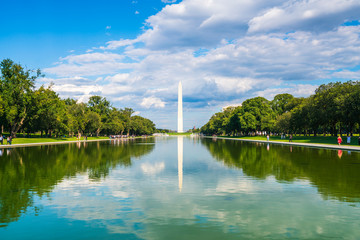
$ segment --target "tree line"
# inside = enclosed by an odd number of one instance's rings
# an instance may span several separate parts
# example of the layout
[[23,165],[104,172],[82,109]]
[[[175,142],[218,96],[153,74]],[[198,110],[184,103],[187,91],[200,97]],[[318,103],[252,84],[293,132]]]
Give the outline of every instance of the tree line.
[[15,63],[9,59],[4,59],[0,64],[1,71],[0,80],[0,120],[1,132],[9,132],[14,138],[18,132],[29,133],[41,132],[41,136],[57,136],[94,135],[98,136],[101,134],[137,135],[152,134],[155,130],[155,124],[150,120],[133,114],[134,110],[130,108],[119,109],[114,107],[105,97],[97,96],[90,96],[88,103],[81,103],[71,98],[61,99],[57,93],[52,90],[52,83],[49,87],[42,86],[36,89],[35,84],[36,79],[43,76],[40,71],[27,70],[19,64]]
[[262,97],[257,97],[245,100],[239,107],[229,107],[220,112],[214,114],[206,124],[201,128],[201,132],[208,135],[250,135],[265,131],[275,133],[302,134],[306,135],[311,134],[330,134],[334,136],[338,134],[352,134],[359,131],[360,115],[360,81],[348,81],[343,83],[339,82],[323,84],[317,88],[314,94],[306,98],[301,97],[297,98],[288,93],[276,95],[272,101],[270,101]]

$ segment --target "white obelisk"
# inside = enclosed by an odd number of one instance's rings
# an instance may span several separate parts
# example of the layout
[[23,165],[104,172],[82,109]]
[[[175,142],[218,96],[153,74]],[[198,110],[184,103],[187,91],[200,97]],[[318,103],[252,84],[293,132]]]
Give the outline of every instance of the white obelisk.
[[179,82],[178,89],[178,130],[177,132],[179,133],[183,133],[183,112],[182,95],[182,86],[181,82]]

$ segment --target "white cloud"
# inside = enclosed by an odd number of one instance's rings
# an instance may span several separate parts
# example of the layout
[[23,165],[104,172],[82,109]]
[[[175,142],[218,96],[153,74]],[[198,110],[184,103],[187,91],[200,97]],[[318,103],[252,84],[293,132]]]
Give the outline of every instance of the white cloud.
[[244,93],[249,91],[260,86],[264,87],[265,86],[270,85],[268,84],[275,85],[277,81],[272,81],[270,84],[268,80],[259,79],[245,78],[238,78],[222,77],[216,76],[211,78],[210,77],[205,79],[208,81],[214,81],[218,88],[221,92],[227,92]]
[[62,85],[55,85],[53,86],[53,90],[59,93],[63,93],[62,94],[66,93],[71,94],[84,94],[88,95],[92,93],[93,92],[101,92],[102,88],[102,86],[93,85],[83,86],[85,85],[80,86],[73,84],[64,84]]
[[164,3],[174,3],[178,0],[160,0]]
[[360,71],[341,70],[341,71],[333,73],[332,76],[336,78],[339,78],[353,80],[360,80]]
[[[284,34],[273,34],[244,37],[210,50],[200,56],[195,56],[192,50],[171,53],[164,51],[147,51],[145,55],[134,63],[124,63],[123,60],[128,53],[124,52],[123,54],[97,53],[74,56],[72,55],[61,59],[64,63],[46,70],[51,73],[56,71],[60,76],[66,73],[81,76],[111,73],[126,68],[132,69],[131,73],[122,73],[108,76],[105,78],[107,93],[135,91],[139,94],[156,95],[166,99],[172,98],[176,92],[177,83],[183,80],[184,94],[193,98],[210,98],[220,100],[225,97],[233,97],[240,93],[248,95],[252,91],[260,91],[289,80],[315,80],[330,77],[333,70],[350,66],[356,66],[360,61],[360,44],[359,37],[360,27],[356,26],[348,27],[343,26],[333,31],[322,33],[299,32]],[[138,51],[144,51],[140,47]]]
[[[160,12],[155,15],[151,16],[146,20],[147,30],[136,39],[145,43],[148,48],[155,49],[176,49],[190,47],[213,46],[219,44],[223,38],[231,39],[243,36],[247,31],[249,21],[255,16],[260,13],[265,9],[283,2],[282,0],[275,0],[271,1],[263,0],[248,0],[244,1],[224,0],[215,0],[211,1],[197,0],[185,0],[177,4],[166,5]],[[124,45],[120,44],[120,47]]]
[[121,94],[121,95],[125,93],[126,94],[134,90],[136,90],[130,86],[119,85],[113,84],[108,84],[110,85],[105,85],[105,87],[102,92],[102,94],[109,96],[110,95],[117,95]]
[[110,81],[114,83],[121,83],[129,81],[129,78],[130,74],[126,73],[120,73],[122,74],[117,74],[113,76],[109,76],[105,78],[106,81]]
[[219,195],[226,195],[230,193],[232,194],[242,192],[240,193],[252,194],[256,193],[259,190],[257,186],[253,184],[253,182],[249,180],[245,180],[241,179],[242,180],[235,181],[231,179],[222,179],[224,180],[219,180],[219,181],[215,190],[216,194]]
[[91,84],[92,82],[92,81],[86,78],[78,76],[73,76],[75,77],[63,78],[49,78],[45,77],[38,80],[42,83],[48,84],[53,83],[56,85],[61,85],[70,83],[75,84]]
[[293,31],[296,30],[316,30],[318,31],[331,30],[335,27],[341,24],[346,20],[356,19],[360,10],[360,2],[356,0],[313,0],[311,1],[303,0],[301,1],[285,1],[282,5],[274,7],[265,11],[263,14],[255,17],[249,21],[249,32],[253,32],[277,30]]
[[[358,67],[360,63],[360,26],[343,26],[342,23],[358,18],[356,14],[359,9],[360,2],[353,0],[324,0],[298,1],[276,0],[272,1],[262,0],[185,0],[176,4],[166,5],[161,11],[147,19],[143,33],[134,39],[123,39],[110,41],[99,47],[92,47],[91,53],[76,55],[72,54],[63,58],[54,66],[44,70],[55,83],[76,84],[80,88],[84,86],[100,86],[99,90],[100,94],[123,106],[138,108],[145,114],[157,113],[149,117],[156,121],[156,117],[163,116],[159,111],[172,112],[176,110],[177,85],[180,80],[183,84],[184,109],[205,109],[209,112],[218,107],[241,102],[247,98],[259,95],[270,98],[279,93],[288,92],[296,96],[304,96],[312,94],[318,83],[312,81],[319,80],[325,82],[332,78],[349,79],[359,79]],[[90,92],[82,91],[85,96]]]
[[139,13],[139,11],[135,11],[135,14],[138,15]]
[[106,43],[108,45],[106,46],[101,46],[100,49],[105,50],[107,49],[112,50],[117,49],[117,48],[131,45],[139,41],[138,39],[130,40],[132,39],[120,39],[122,40],[114,41],[110,41]]
[[148,98],[144,98],[140,105],[146,108],[149,108],[153,106],[153,107],[158,108],[164,108],[165,106],[165,101],[164,103],[161,99],[154,97],[146,97]]
[[85,53],[87,54],[76,55],[72,55],[62,58],[60,58],[60,61],[66,61],[71,64],[74,63],[80,64],[84,63],[95,62],[114,61],[123,59],[125,57],[123,56],[118,54],[110,53]]
[[111,29],[111,26],[106,26],[107,31],[109,29]]
[[89,98],[90,97],[94,95],[101,95],[101,94],[103,87],[98,85],[79,85],[68,83],[67,84],[63,84],[59,85],[55,84],[52,89],[59,94],[61,98],[73,98],[77,100],[79,102],[87,102]]
[[145,163],[141,164],[141,168],[144,174],[149,175],[156,175],[161,172],[165,169],[165,163],[163,162],[157,162],[153,164],[147,163]]
[[137,98],[137,96],[129,94],[130,95],[124,95],[120,97],[116,97],[112,98],[113,101],[120,102],[130,102]]
[[55,67],[43,69],[47,73],[54,74],[58,76],[65,77],[70,77],[76,75],[88,76],[92,76],[115,73],[119,70],[122,69],[128,69],[132,67],[127,64],[115,62],[100,62],[96,63],[91,63],[79,65],[73,64],[63,64]]
[[262,91],[255,92],[255,95],[264,97],[269,100],[271,100],[278,94],[287,93],[291,94],[296,97],[307,97],[315,93],[316,87],[317,89],[318,85],[304,84],[289,84],[287,87],[283,88],[269,88]]
[[45,73],[53,74],[62,77],[83,76],[90,76],[115,73],[120,69],[128,69],[132,67],[132,63],[126,63],[122,62],[124,56],[119,54],[109,53],[100,53],[97,52],[93,53],[89,53],[78,55],[70,55],[64,58],[60,58],[60,62],[57,66],[43,69]]

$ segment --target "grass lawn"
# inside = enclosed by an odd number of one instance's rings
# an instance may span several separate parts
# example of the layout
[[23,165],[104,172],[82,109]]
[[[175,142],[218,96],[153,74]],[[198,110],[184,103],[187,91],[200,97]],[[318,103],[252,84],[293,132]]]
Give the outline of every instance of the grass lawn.
[[184,135],[191,135],[191,133],[189,132],[182,133],[178,133],[174,132],[175,133],[166,133],[170,136]]
[[[337,145],[337,137],[329,136],[315,136],[317,137],[311,136],[294,136],[293,134],[293,142],[302,143],[324,144],[333,144]],[[231,138],[237,138],[241,139],[258,140],[265,141],[267,140],[266,136],[253,136],[255,137],[249,136],[245,136],[241,137],[228,137]],[[346,145],[359,146],[358,143],[358,136],[353,136],[351,139],[351,143],[349,144],[346,143],[346,136],[343,136],[342,139],[343,140],[342,145]],[[288,142],[290,138],[283,139],[282,140],[280,136],[271,136],[269,141],[277,141]]]
[[[12,142],[12,144],[22,144],[35,143],[54,142],[72,141],[76,141],[78,139],[75,137],[68,137],[50,138],[37,138],[39,137],[31,138],[24,138],[18,137],[20,138],[14,138]],[[88,137],[88,140],[94,140],[105,139],[109,139],[109,137]],[[6,144],[6,141],[4,141],[4,144]],[[83,139],[84,138],[80,139],[83,140]]]

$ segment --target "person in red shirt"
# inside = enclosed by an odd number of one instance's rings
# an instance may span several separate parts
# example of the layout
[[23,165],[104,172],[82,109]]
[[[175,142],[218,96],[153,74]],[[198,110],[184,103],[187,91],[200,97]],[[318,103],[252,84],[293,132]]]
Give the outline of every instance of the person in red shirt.
[[342,139],[340,135],[339,135],[337,139],[337,141],[339,145],[340,146],[342,142]]

